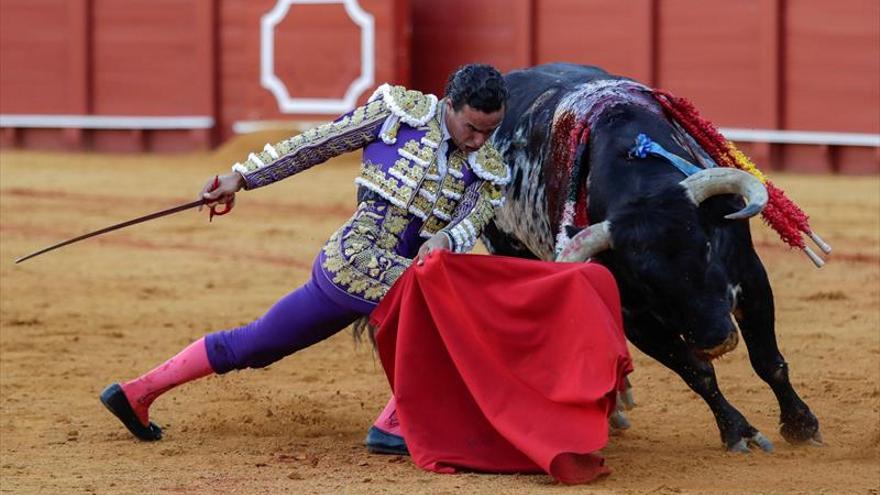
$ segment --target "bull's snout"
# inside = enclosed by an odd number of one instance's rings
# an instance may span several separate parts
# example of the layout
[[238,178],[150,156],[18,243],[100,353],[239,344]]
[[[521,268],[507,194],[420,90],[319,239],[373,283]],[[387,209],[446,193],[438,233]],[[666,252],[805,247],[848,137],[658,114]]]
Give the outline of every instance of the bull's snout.
[[704,360],[712,360],[720,357],[736,348],[739,340],[738,334],[735,330],[728,334],[727,338],[719,344],[710,348],[698,349],[696,354]]
[[684,334],[685,338],[689,345],[702,360],[713,360],[735,349],[739,340],[737,327],[729,313],[725,314],[721,313],[721,306],[717,306],[712,309],[718,309],[717,313],[706,315],[707,318],[694,321],[690,324],[691,331]]

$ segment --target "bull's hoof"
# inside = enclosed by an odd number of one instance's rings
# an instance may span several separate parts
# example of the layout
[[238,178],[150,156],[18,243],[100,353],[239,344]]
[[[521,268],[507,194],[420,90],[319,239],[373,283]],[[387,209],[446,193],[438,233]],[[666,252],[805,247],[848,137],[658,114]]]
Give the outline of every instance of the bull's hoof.
[[751,447],[757,447],[766,452],[771,453],[774,449],[772,442],[759,432],[750,437],[742,438],[733,444],[728,446],[728,451],[736,453],[751,453]]
[[818,420],[810,411],[806,411],[798,417],[781,418],[780,433],[787,442],[794,444],[806,444],[818,446],[823,445],[821,434],[820,435]]
[[792,444],[802,444],[817,447],[821,447],[825,446],[821,433],[818,428],[811,434],[805,434],[803,430],[797,431],[793,431],[787,428],[785,424],[780,427],[780,432],[787,441]]
[[629,420],[625,414],[622,409],[618,408],[609,416],[609,425],[612,429],[612,433],[618,432],[620,430],[625,430],[630,428],[631,424]]
[[626,384],[624,392],[618,392],[617,398],[619,406],[622,406],[623,410],[629,410],[633,409],[636,405],[633,392],[631,383],[630,383],[628,378],[626,378]]
[[819,447],[824,447],[825,445],[820,432],[816,431],[814,435],[809,439],[805,443],[810,446]]

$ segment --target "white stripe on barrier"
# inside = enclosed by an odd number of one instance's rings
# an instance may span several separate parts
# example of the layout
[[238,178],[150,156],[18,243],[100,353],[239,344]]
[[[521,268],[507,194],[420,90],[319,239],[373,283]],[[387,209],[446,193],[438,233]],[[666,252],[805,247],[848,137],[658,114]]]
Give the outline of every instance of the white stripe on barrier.
[[[207,116],[108,116],[86,115],[0,114],[0,127],[23,128],[75,128],[98,129],[211,129],[215,124],[214,118]],[[763,129],[724,128],[719,129],[725,137],[733,141],[768,143],[880,147],[880,134],[773,130]],[[233,124],[233,132],[238,133],[245,133],[269,129],[292,129],[307,127],[318,122],[264,121],[238,121]]]
[[721,133],[728,139],[734,141],[787,144],[835,145],[848,146],[857,146],[880,147],[880,134],[824,132],[812,131],[800,131],[734,128],[720,128]]
[[214,127],[216,121],[210,116],[114,116],[92,115],[51,115],[29,114],[0,114],[0,127],[21,128],[71,128],[94,129],[146,129],[150,130],[165,129],[209,129]]
[[313,127],[328,123],[327,119],[323,121],[275,120],[244,120],[233,122],[232,129],[235,134],[244,134],[263,131],[283,131],[300,132]]
[[[724,128],[719,129],[725,137],[733,141],[767,143],[790,144],[831,145],[880,147],[880,134],[823,132],[815,131],[796,131],[736,128]],[[282,120],[250,120],[233,122],[232,129],[237,134],[242,134],[266,130],[300,130],[321,124],[326,122],[310,121]]]

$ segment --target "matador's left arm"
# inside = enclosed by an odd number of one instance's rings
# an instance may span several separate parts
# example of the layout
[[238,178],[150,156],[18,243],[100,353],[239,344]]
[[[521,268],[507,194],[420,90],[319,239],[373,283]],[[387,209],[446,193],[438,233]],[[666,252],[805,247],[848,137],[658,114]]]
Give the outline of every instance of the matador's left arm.
[[459,253],[467,252],[473,249],[480,234],[494,215],[496,207],[503,205],[504,199],[504,186],[510,181],[510,174],[508,169],[504,164],[500,155],[490,144],[486,144],[476,155],[468,160],[473,171],[480,179],[469,186],[465,191],[449,223],[441,231],[449,237],[452,251]]

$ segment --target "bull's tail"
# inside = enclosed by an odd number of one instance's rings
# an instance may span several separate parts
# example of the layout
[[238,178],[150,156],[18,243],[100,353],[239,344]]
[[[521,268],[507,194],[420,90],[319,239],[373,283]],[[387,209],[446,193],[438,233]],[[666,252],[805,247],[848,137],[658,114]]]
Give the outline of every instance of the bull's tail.
[[374,350],[376,346],[375,335],[378,329],[370,323],[369,315],[358,318],[352,325],[352,335],[356,344],[359,345],[364,342],[365,336],[369,341]]

